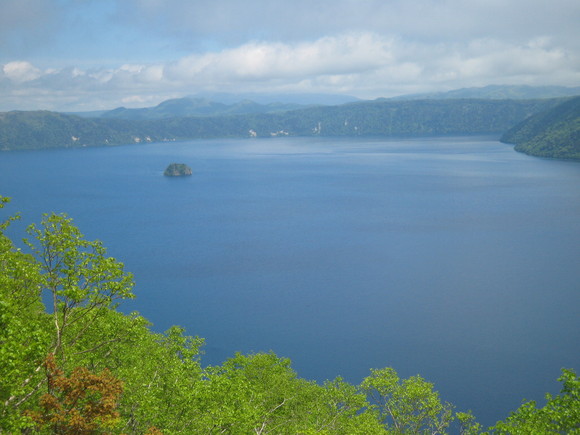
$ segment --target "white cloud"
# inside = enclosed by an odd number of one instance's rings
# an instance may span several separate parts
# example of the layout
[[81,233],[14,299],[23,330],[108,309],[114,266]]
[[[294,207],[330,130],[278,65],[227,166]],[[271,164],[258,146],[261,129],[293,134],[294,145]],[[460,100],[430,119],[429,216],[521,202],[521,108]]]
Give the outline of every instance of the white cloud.
[[390,59],[389,47],[392,42],[370,34],[350,35],[336,37],[325,37],[313,42],[304,42],[292,45],[279,43],[252,42],[233,49],[224,50],[219,53],[189,56],[165,67],[165,77],[171,80],[186,81],[191,80],[196,81],[201,77],[208,79],[212,77],[224,80],[261,80],[302,78],[309,75],[340,74],[367,71],[379,67]]
[[72,110],[78,103],[92,101],[96,108],[111,108],[124,104],[137,107],[145,102],[155,103],[164,99],[205,90],[260,92],[340,92],[367,98],[395,95],[410,92],[430,91],[491,84],[556,84],[573,86],[580,83],[580,59],[576,53],[567,51],[548,37],[535,37],[520,45],[493,38],[482,38],[452,44],[411,41],[398,37],[368,32],[351,32],[345,34],[292,43],[255,41],[216,52],[189,55],[170,62],[146,63],[125,63],[113,68],[88,68],[72,67],[44,70],[26,61],[13,61],[2,66],[3,75],[0,79],[0,95],[6,109],[25,94],[29,99],[25,108],[36,108],[35,103],[48,101],[48,95],[53,93],[54,99],[49,109]]
[[93,105],[108,108],[123,104],[138,105],[140,101],[154,101],[204,90],[268,92],[340,92],[368,98],[406,93],[492,84],[547,84],[576,86],[580,85],[580,2],[576,0],[356,0],[212,0],[0,0],[0,110],[44,108],[66,110]]
[[446,76],[453,80],[471,80],[502,83],[513,83],[516,78],[527,77],[526,82],[530,81],[536,84],[557,84],[559,80],[556,76],[570,76],[562,84],[572,85],[580,80],[580,58],[570,55],[560,48],[550,46],[545,39],[540,45],[536,39],[524,45],[518,46],[491,39],[483,39],[470,42],[462,51],[442,57],[437,63],[437,69],[441,77]]
[[5,77],[17,83],[21,83],[37,79],[42,75],[41,71],[30,63],[25,61],[14,61],[6,64],[1,68],[3,72]]

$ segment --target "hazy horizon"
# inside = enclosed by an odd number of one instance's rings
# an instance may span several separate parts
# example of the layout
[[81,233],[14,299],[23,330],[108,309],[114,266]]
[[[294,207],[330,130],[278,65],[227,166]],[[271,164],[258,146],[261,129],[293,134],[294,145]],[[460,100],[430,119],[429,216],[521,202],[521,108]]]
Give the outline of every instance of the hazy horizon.
[[208,2],[177,0],[4,0],[0,8],[0,110],[34,110],[81,111],[153,106],[165,100],[204,92],[300,94],[337,94],[369,99],[501,84],[574,87],[580,85],[580,3],[570,0],[538,1],[406,1],[298,0],[294,2],[254,0],[242,3],[231,0]]

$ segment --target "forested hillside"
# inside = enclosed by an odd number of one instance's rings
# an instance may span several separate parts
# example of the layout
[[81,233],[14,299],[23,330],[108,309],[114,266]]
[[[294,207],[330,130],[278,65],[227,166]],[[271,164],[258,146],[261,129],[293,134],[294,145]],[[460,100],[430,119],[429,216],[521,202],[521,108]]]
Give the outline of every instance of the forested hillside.
[[[118,303],[133,296],[133,278],[119,261],[109,257],[100,241],[87,241],[69,217],[51,214],[39,224],[29,226],[25,252],[4,234],[14,217],[0,223],[0,433],[27,433],[90,434],[102,433],[161,434],[191,433],[224,434],[436,434],[452,433],[477,434],[483,431],[470,412],[459,412],[440,397],[433,385],[418,375],[401,380],[393,368],[374,369],[359,385],[352,385],[339,378],[320,384],[300,378],[292,369],[290,360],[268,353],[233,356],[220,365],[204,367],[201,361],[203,339],[186,335],[182,328],[173,327],[164,333],[153,332],[147,320],[137,313],[124,314],[116,309]],[[498,434],[529,433],[580,433],[580,378],[571,370],[563,370],[561,395],[547,397],[545,406],[539,408],[531,401],[489,430]],[[9,201],[0,196],[0,209]]]
[[537,114],[524,121],[511,129],[502,136],[501,140],[507,143],[516,144],[515,150],[528,154],[541,157],[563,158],[570,159],[580,159],[580,97],[576,97],[562,103],[552,109]]
[[0,113],[0,150],[36,149],[49,148],[116,145],[133,142],[136,134],[142,129],[137,124],[121,120],[111,120],[89,119],[47,111],[14,111],[10,112]]
[[329,107],[315,107],[287,113],[274,118],[278,123],[279,128],[292,134],[301,135],[319,134],[326,136],[386,136],[419,135],[472,134],[482,134],[499,133],[534,113],[556,104],[557,100],[496,101],[492,100],[445,100],[387,101],[377,101],[354,103]]
[[175,117],[160,119],[142,120],[87,118],[44,111],[36,112],[9,112],[0,114],[0,150],[6,150],[93,146],[106,146],[133,143],[225,137],[267,137],[284,135],[297,136],[392,136],[411,135],[500,134],[531,115],[553,107],[561,100],[550,99],[546,100],[434,100],[412,101],[377,101],[353,103],[336,106],[322,106],[282,112],[194,117]]

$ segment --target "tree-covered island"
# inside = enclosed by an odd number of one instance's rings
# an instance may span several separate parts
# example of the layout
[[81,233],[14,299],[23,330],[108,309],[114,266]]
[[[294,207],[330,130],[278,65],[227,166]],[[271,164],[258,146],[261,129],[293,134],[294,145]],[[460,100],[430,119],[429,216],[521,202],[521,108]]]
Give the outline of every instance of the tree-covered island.
[[170,163],[164,172],[165,176],[171,177],[192,176],[192,169],[187,165],[183,163]]

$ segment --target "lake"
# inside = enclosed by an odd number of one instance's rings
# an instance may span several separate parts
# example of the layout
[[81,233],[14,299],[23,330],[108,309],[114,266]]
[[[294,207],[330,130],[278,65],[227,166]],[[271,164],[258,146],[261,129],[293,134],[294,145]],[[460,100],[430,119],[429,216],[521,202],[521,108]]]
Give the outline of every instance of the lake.
[[[194,141],[101,148],[0,153],[0,194],[14,198],[6,212],[20,211],[24,219],[12,229],[11,236],[20,238],[24,224],[40,221],[42,212],[68,212],[89,240],[98,239],[135,274],[137,299],[121,305],[124,311],[139,310],[161,332],[175,323],[206,339],[204,364],[217,364],[237,352],[273,351],[291,360],[300,377],[322,381],[339,375],[356,384],[369,374],[369,368],[394,367],[402,377],[419,374],[434,384],[444,400],[454,403],[458,410],[472,409],[479,421],[488,426],[518,407],[523,398],[542,401],[545,392],[558,392],[561,367],[580,369],[580,163],[533,158],[514,152],[512,147],[485,136],[410,139],[366,139],[290,138]],[[164,168],[173,161],[191,165],[195,175],[185,178],[163,178]]]

